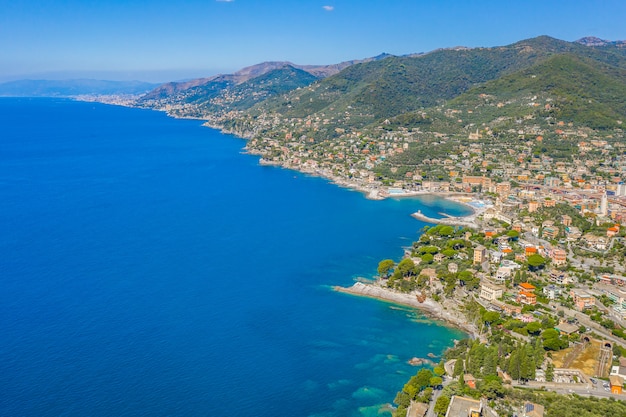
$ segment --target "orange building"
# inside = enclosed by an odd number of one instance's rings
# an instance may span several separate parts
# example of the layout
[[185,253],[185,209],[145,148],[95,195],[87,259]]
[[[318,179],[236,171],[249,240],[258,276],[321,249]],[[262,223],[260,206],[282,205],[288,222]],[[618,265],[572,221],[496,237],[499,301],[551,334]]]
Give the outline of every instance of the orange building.
[[622,394],[623,390],[624,380],[623,378],[617,375],[611,375],[609,378],[610,389],[612,394],[616,394],[618,395]]
[[537,299],[536,294],[534,294],[536,287],[529,283],[519,283],[519,292],[517,296],[516,301],[522,304],[536,305]]

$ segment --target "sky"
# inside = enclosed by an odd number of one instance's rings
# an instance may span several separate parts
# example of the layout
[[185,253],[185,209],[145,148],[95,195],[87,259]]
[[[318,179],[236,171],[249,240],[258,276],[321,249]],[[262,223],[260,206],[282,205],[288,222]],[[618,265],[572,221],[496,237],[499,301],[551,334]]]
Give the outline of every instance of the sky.
[[299,64],[329,64],[375,56],[383,52],[400,55],[456,46],[483,47],[503,45],[541,35],[547,35],[571,42],[585,36],[595,36],[609,40],[626,40],[626,0],[519,0],[515,1],[501,0],[252,0],[0,0],[0,82],[23,78],[38,79],[89,78],[162,82],[233,72],[243,67],[266,61],[288,61]]

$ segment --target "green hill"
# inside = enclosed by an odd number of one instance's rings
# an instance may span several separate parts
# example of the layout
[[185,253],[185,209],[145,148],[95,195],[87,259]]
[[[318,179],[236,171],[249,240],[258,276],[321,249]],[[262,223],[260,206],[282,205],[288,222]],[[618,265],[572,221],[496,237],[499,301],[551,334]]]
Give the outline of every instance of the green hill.
[[[626,118],[626,70],[599,62],[569,54],[563,54],[554,56],[529,68],[487,83],[473,89],[451,101],[449,106],[465,108],[473,107],[477,109],[472,118],[477,122],[487,122],[503,115],[522,116],[521,112],[495,107],[493,101],[512,103],[518,103],[518,108],[524,107],[528,108],[528,101],[524,102],[525,97],[545,96],[551,102],[537,110],[545,116],[595,129],[607,129],[620,126],[617,121]],[[481,105],[481,95],[491,96],[491,106]]]
[[431,107],[456,97],[473,88],[485,83],[530,67],[556,54],[569,53],[582,58],[587,58],[605,66],[609,64],[617,68],[626,68],[625,57],[610,48],[598,49],[543,36],[502,47],[469,49],[465,48],[438,50],[418,57],[391,57],[381,60],[354,65],[305,89],[293,92],[285,98],[276,98],[262,103],[254,109],[257,113],[275,112],[286,118],[301,118],[323,113],[325,117],[333,116],[342,120],[342,115],[349,114],[351,127],[360,127],[405,113]]

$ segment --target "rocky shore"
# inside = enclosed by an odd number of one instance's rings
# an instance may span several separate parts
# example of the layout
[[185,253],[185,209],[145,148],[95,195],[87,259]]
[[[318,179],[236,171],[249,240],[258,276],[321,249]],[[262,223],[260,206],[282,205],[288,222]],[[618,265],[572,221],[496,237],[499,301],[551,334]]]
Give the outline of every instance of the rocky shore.
[[416,308],[427,316],[437,320],[443,321],[449,325],[468,333],[471,338],[478,338],[478,332],[475,326],[467,321],[463,313],[454,309],[447,308],[432,299],[428,298],[421,303],[418,299],[418,293],[402,293],[392,289],[382,286],[379,282],[368,284],[361,282],[357,282],[350,287],[336,286],[332,288],[336,291],[353,295],[368,297]]

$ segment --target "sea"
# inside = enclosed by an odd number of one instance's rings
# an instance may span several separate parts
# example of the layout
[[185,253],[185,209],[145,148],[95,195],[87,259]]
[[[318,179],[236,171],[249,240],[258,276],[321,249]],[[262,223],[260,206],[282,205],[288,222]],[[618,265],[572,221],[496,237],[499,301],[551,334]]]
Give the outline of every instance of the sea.
[[435,197],[367,200],[363,194],[336,186],[324,179],[280,168],[259,165],[259,157],[245,154],[245,141],[202,126],[201,121],[172,119],[162,112],[59,99],[1,98],[0,107],[0,416],[381,416],[408,378],[420,369],[406,363],[413,357],[436,357],[466,334],[427,318],[414,309],[332,291],[334,285],[350,286],[356,279],[373,277],[381,258],[401,259],[403,249],[417,239],[424,225],[409,215],[418,210],[429,216],[468,214],[467,207]]

